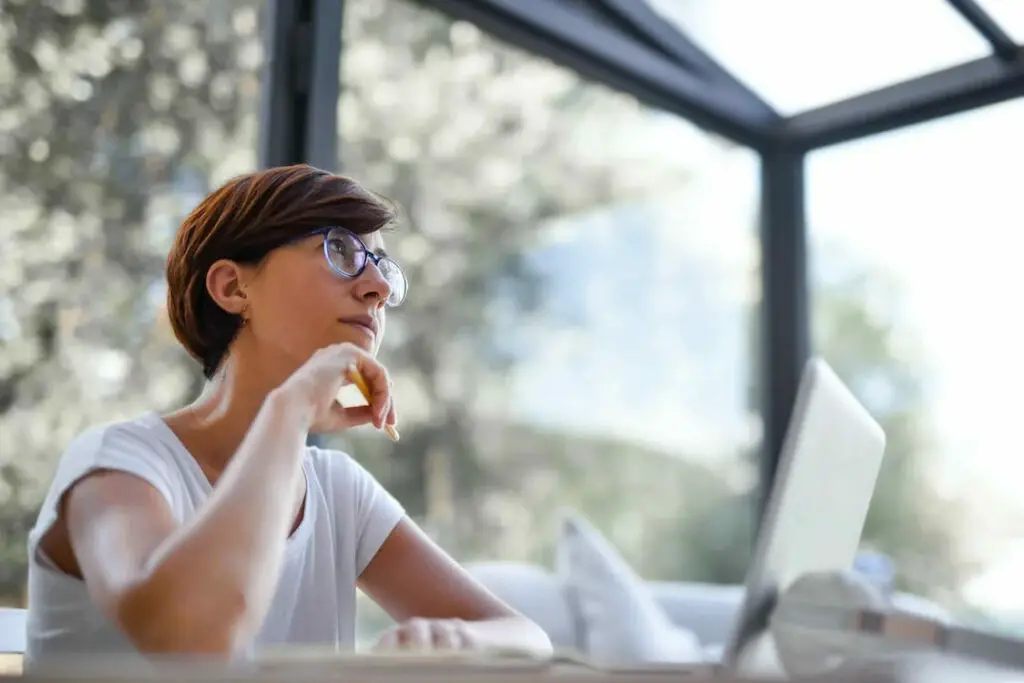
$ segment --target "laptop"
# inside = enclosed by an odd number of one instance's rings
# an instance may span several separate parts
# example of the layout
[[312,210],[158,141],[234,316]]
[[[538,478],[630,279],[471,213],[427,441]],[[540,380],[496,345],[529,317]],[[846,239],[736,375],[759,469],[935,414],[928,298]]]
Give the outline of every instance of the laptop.
[[766,632],[774,597],[802,574],[809,572],[852,569],[882,461],[886,440],[882,429],[823,359],[813,358],[806,363],[780,455],[777,473],[757,538],[754,554],[746,576],[744,597],[730,637],[723,650],[720,663],[624,663],[601,668],[615,673],[670,672],[677,674],[705,674],[712,672],[749,677],[778,676],[782,671]]
[[812,357],[805,366],[779,460],[775,481],[762,519],[752,560],[746,576],[744,599],[731,637],[726,645],[721,665],[725,670],[742,675],[777,673],[778,664],[769,641],[764,635],[766,624],[764,611],[776,591],[781,591],[800,576],[808,572],[848,570],[853,566],[883,458],[886,440],[883,430],[824,360]]

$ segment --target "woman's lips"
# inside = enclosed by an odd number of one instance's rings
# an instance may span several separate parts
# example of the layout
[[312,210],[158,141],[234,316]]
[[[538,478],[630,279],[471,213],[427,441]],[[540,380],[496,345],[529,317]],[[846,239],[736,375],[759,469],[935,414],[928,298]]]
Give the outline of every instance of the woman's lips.
[[340,319],[340,322],[349,326],[360,330],[372,338],[375,338],[377,334],[377,329],[375,321],[371,318],[353,317],[349,318]]

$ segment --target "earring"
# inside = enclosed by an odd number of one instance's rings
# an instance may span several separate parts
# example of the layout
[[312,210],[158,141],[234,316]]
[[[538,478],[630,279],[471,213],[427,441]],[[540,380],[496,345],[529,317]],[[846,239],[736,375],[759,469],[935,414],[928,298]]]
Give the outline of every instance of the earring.
[[248,322],[246,315],[247,314],[249,307],[247,303],[239,314],[240,319],[241,317],[240,327],[245,327]]

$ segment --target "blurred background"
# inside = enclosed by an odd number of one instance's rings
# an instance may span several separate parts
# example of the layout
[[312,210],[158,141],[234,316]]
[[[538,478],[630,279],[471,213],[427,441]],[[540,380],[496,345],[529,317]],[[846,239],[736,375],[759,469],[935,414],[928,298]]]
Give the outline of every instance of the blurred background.
[[[497,37],[471,22],[413,0],[344,0],[333,159],[326,163],[398,201],[406,216],[388,243],[414,286],[405,306],[391,316],[383,358],[395,377],[403,440],[394,445],[374,432],[353,432],[331,441],[364,463],[456,559],[523,561],[551,567],[560,515],[568,507],[590,519],[644,578],[733,584],[742,581],[751,550],[763,467],[762,164],[758,152]],[[21,605],[26,573],[25,538],[58,458],[71,438],[89,425],[177,407],[194,398],[203,383],[198,367],[178,348],[165,317],[163,261],[181,218],[203,195],[228,178],[259,167],[266,81],[271,12],[262,0],[0,0],[0,595],[5,604]],[[1024,154],[1024,100],[1013,100],[808,152],[803,166],[809,339],[883,424],[890,443],[863,544],[894,559],[898,586],[1003,628],[1024,630],[1024,466],[1019,431],[1024,366],[1019,229],[1024,213],[1017,169]],[[681,28],[783,117],[989,55],[993,48],[943,0],[650,0],[659,17]],[[986,0],[984,4],[1018,44],[1024,39],[1024,1]]]

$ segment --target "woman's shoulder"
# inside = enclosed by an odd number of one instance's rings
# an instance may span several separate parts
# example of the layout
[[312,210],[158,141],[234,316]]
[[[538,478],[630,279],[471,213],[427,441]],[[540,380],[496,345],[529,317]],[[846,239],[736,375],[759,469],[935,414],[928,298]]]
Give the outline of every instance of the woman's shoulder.
[[307,446],[307,461],[313,474],[331,501],[345,501],[359,508],[368,505],[372,505],[379,499],[394,500],[368,469],[355,458],[343,451],[312,446]]
[[176,450],[180,447],[171,431],[156,413],[148,413],[131,418],[97,425],[88,428],[71,440],[62,456],[58,467],[73,469],[121,465],[126,461],[134,464],[143,463],[162,471],[178,468],[180,459]]
[[146,413],[139,416],[92,426],[86,429],[70,441],[58,463],[50,494],[59,496],[73,483],[93,470],[116,470],[132,474],[149,482],[170,500],[175,500],[174,490],[191,483],[196,476],[189,467],[187,452],[157,413]]
[[65,452],[78,451],[96,451],[108,448],[117,448],[127,446],[136,446],[140,444],[163,444],[167,441],[165,432],[169,430],[157,413],[148,412],[134,417],[97,424],[85,429],[72,439]]
[[337,450],[307,447],[307,461],[323,492],[329,510],[344,538],[347,538],[356,563],[356,575],[360,575],[386,538],[405,515],[403,506],[377,480],[367,469],[347,453]]
[[341,450],[314,446],[306,446],[306,459],[316,478],[326,487],[347,487],[355,485],[361,476],[370,476],[359,462],[346,452]]
[[181,515],[182,492],[192,488],[192,483],[173,442],[173,435],[155,412],[136,417],[89,427],[71,440],[59,460],[30,539],[33,544],[57,519],[60,502],[70,489],[89,474],[99,471],[118,471],[130,474],[147,481],[161,493],[176,515]]

